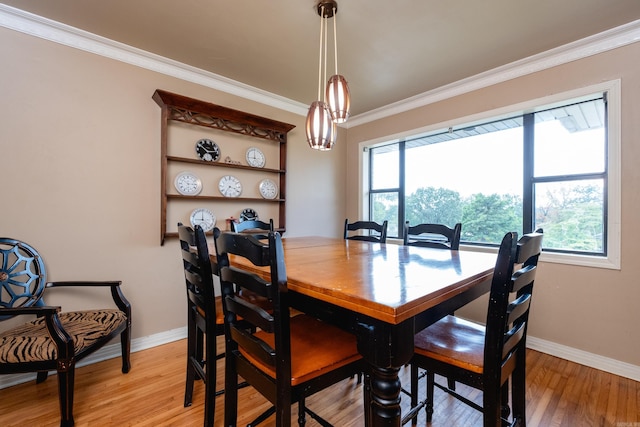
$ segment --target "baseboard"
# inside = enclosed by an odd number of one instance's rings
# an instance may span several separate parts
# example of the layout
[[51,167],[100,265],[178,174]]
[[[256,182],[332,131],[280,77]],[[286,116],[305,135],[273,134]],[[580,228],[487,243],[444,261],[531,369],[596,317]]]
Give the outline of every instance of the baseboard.
[[[131,351],[132,353],[186,338],[187,334],[187,328],[183,327],[148,336],[133,339],[131,345]],[[114,343],[107,345],[79,362],[76,366],[80,367],[121,356],[121,347],[119,341],[114,341]],[[30,381],[35,380],[37,374],[33,373],[24,373],[20,374],[12,374],[0,376],[0,389],[6,388],[11,386]],[[49,374],[55,374],[54,370]]]
[[552,342],[530,336],[527,336],[527,347],[532,349],[538,351],[573,362],[637,381],[640,381],[640,366],[635,365],[623,362],[610,358],[580,350]]
[[[534,337],[528,335],[527,344],[529,348],[557,357],[637,381],[640,381],[640,366],[630,364],[549,341]],[[132,340],[132,353],[186,338],[187,334],[186,327],[183,327]],[[114,343],[104,347],[80,362],[77,366],[83,366],[120,356],[120,343]],[[36,379],[34,373],[5,375],[0,376],[0,389],[5,388]]]

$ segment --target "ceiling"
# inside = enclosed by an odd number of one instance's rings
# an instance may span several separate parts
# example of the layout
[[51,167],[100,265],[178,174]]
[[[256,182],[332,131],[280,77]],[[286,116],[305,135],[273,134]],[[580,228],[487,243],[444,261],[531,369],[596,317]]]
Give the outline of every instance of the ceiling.
[[[339,72],[347,78],[352,94],[352,117],[586,37],[640,19],[640,0],[484,0],[397,0],[338,0],[337,20]],[[303,104],[309,104],[317,98],[318,79],[319,17],[315,10],[316,0],[277,0],[270,2],[251,0],[180,0],[1,0],[4,4],[217,74]]]

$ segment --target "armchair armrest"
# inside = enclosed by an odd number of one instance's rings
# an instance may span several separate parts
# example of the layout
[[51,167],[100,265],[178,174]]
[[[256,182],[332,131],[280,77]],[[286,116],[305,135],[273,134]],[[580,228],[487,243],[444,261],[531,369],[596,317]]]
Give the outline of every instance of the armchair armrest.
[[45,288],[64,287],[110,287],[112,297],[117,307],[124,312],[129,320],[130,322],[131,314],[131,306],[130,304],[120,289],[121,281],[56,281],[54,282],[47,282]]
[[58,315],[61,310],[60,306],[31,306],[29,307],[3,308],[1,314],[11,316],[18,315],[33,314],[44,318],[46,327],[51,338],[55,343],[59,355],[57,359],[66,360],[72,358],[74,354],[74,345],[72,339],[64,329]]

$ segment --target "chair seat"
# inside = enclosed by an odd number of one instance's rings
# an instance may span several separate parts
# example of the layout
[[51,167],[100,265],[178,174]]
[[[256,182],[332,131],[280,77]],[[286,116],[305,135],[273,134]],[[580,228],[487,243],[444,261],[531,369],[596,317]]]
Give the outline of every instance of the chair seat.
[[[47,330],[44,318],[39,318],[19,326],[0,333],[0,363],[16,363],[50,361],[56,359],[56,347]],[[75,354],[77,354],[91,347],[98,341],[112,333],[127,322],[126,314],[122,310],[112,309],[102,309],[60,313],[59,318],[65,330],[71,337],[74,343]]]
[[415,335],[415,353],[480,374],[483,372],[484,356],[485,327],[472,322],[449,315]]
[[[291,334],[291,384],[294,386],[319,376],[327,372],[356,361],[361,357],[358,352],[355,336],[338,328],[305,314],[301,314],[291,318],[290,324]],[[240,348],[240,352],[250,361],[273,378],[276,376],[275,368],[262,362]],[[274,347],[274,335],[258,330],[255,335]]]

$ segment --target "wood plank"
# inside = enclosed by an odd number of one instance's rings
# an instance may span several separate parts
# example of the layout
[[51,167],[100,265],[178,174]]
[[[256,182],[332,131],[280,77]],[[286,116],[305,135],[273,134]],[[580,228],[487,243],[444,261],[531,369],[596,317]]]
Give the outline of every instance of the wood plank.
[[[202,426],[204,390],[202,382],[196,382],[192,407],[184,408],[183,403],[186,341],[182,340],[132,354],[132,371],[124,376],[120,371],[120,359],[114,359],[79,368],[76,375],[75,417],[77,426]],[[528,350],[527,414],[529,427],[544,426],[572,427],[577,426],[627,426],[640,425],[640,383],[534,351]],[[35,381],[0,390],[0,427],[31,426],[54,427],[59,425],[59,415],[56,376],[51,376],[46,382],[36,385]],[[362,385],[352,379],[340,383],[308,399],[308,406],[325,417],[337,427],[363,426],[362,407]],[[435,411],[431,427],[459,427],[482,426],[481,414],[436,389]],[[268,402],[251,388],[240,390],[238,426],[247,423],[269,406]],[[216,400],[216,426],[223,426],[224,399],[220,396]],[[477,402],[481,402],[482,395],[477,391],[458,384],[458,389]],[[219,362],[218,388],[223,386],[223,362]],[[409,368],[402,368],[401,379],[407,385],[409,380]],[[408,410],[409,398],[402,395],[402,411]],[[417,425],[425,426],[425,413],[421,411]],[[265,427],[273,426],[275,421],[271,418],[261,425]],[[424,398],[424,381],[420,386],[420,399]],[[314,427],[319,424],[309,419],[306,426]]]

